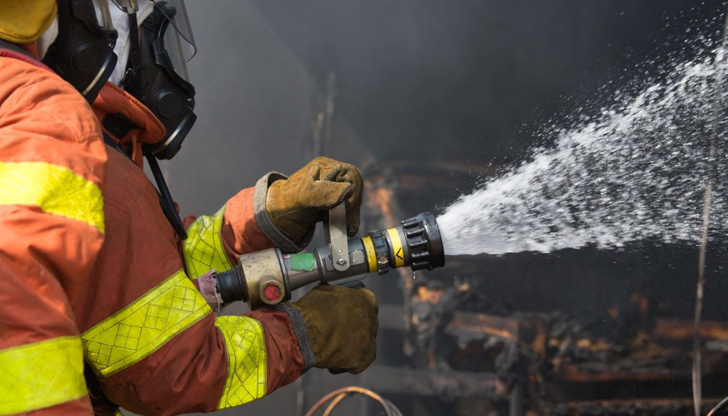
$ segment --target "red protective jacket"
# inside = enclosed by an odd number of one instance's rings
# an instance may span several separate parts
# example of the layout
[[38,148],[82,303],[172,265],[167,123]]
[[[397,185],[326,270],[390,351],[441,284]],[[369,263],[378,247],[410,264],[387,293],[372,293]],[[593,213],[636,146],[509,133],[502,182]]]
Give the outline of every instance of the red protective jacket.
[[[107,397],[117,404],[136,413],[165,415],[214,410],[239,405],[261,397],[290,382],[313,364],[300,314],[291,308],[257,310],[244,316],[217,316],[198,289],[210,290],[209,270],[230,269],[241,253],[292,244],[273,227],[264,209],[269,177],[232,197],[216,215],[187,220],[189,238],[182,243],[164,216],[155,190],[142,170],[141,142],[157,142],[165,135],[161,123],[137,100],[108,83],[92,106],[96,117],[130,157],[102,143],[99,125],[81,96],[56,76],[28,60],[0,58],[0,194],[0,269],[9,290],[0,290],[0,415],[41,408],[44,415],[88,415],[89,405],[79,360],[82,355]],[[59,380],[73,379],[75,383],[28,383],[28,397],[37,395],[41,385],[49,397],[66,388],[54,402],[17,405],[3,414],[4,396],[18,393],[17,383],[37,378],[37,371],[47,371],[38,364],[55,348],[69,364],[55,369]],[[37,188],[33,180],[45,174],[50,184],[39,187],[76,209],[62,209],[51,197],[25,197]],[[93,410],[99,414],[113,414],[115,406],[101,404]],[[43,161],[40,172],[22,166],[27,161]],[[7,362],[11,364],[13,382],[4,383]],[[30,172],[28,179],[18,180],[17,170]],[[23,190],[8,192],[7,186],[16,182]],[[61,339],[49,347],[42,341]]]
[[83,97],[69,84],[38,62],[19,53],[0,48],[0,277],[0,414],[91,415],[91,408],[83,375],[83,350],[74,308],[85,291],[105,236],[102,192],[106,174],[107,157],[97,120]]

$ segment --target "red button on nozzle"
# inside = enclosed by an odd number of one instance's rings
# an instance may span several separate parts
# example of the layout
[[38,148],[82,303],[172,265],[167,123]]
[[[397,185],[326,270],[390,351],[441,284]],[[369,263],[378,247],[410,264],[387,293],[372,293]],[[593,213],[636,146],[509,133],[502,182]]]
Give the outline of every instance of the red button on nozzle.
[[274,301],[280,298],[281,294],[280,290],[277,286],[273,284],[270,284],[264,288],[263,294],[265,298],[266,299],[270,301]]

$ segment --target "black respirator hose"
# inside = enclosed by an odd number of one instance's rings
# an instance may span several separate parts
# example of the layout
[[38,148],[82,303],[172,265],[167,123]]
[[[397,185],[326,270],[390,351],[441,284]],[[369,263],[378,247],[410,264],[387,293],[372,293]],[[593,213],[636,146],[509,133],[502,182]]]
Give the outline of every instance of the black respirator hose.
[[146,157],[151,170],[157,184],[159,200],[165,216],[181,239],[182,240],[187,240],[187,234],[177,211],[166,183],[156,158],[147,152]]

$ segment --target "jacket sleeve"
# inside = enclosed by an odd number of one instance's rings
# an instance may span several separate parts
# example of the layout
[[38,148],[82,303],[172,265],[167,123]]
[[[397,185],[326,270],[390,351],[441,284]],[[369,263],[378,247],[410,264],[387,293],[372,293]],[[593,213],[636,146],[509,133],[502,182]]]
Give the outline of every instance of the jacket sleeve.
[[276,180],[284,178],[284,176],[273,172],[260,179],[255,187],[244,189],[234,196],[214,215],[196,218],[189,216],[185,220],[189,237],[183,243],[184,262],[190,278],[195,279],[207,273],[212,269],[218,272],[230,270],[237,262],[240,255],[279,246],[286,251],[290,251],[294,244],[275,228],[265,209],[265,202],[269,184]]
[[115,403],[138,414],[163,415],[211,411],[239,405],[262,397],[297,378],[307,367],[297,335],[295,320],[287,311],[270,309],[243,316],[216,316],[196,286],[197,282],[189,279],[174,231],[162,213],[155,190],[141,170],[118,153],[110,152],[108,165],[110,180],[105,190],[106,224],[109,239],[96,264],[93,296],[87,297],[81,327],[86,359],[97,377],[105,394]]
[[[195,412],[207,412],[241,405],[261,398],[298,378],[313,363],[304,361],[304,356],[313,356],[311,351],[301,351],[308,343],[308,339],[299,344],[294,323],[287,311],[270,309],[256,311],[244,316],[215,316],[187,276],[181,270],[129,306],[129,312],[122,311],[83,334],[85,345],[93,345],[97,340],[101,341],[110,332],[124,335],[121,345],[119,335],[107,351],[102,365],[95,363],[100,382],[106,395],[117,404],[136,413],[148,415],[172,415]],[[133,325],[135,315],[144,321],[142,325]],[[114,361],[114,355],[125,358]]]
[[83,374],[83,349],[71,307],[84,281],[88,278],[104,238],[104,221],[101,189],[105,175],[106,156],[97,121],[82,96],[56,75],[32,60],[0,53],[0,274],[2,281],[0,292],[0,414],[22,413],[56,415],[92,415]]

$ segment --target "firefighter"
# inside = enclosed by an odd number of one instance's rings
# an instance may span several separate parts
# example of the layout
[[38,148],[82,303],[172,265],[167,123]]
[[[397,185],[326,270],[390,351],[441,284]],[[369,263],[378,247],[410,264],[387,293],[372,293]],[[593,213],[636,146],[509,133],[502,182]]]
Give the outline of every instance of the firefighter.
[[0,414],[4,415],[44,409],[37,414],[91,415],[91,408],[83,375],[83,347],[73,309],[90,277],[105,238],[105,226],[102,194],[106,176],[107,157],[98,123],[85,99],[74,88],[27,52],[36,50],[34,43],[52,23],[55,15],[55,0],[2,2],[0,6],[0,39],[11,43],[0,44],[0,274],[2,281],[0,292]]
[[[82,415],[95,414],[114,414],[119,406],[141,414],[175,414],[222,409],[256,400],[291,382],[311,367],[342,369],[356,374],[374,360],[377,325],[375,297],[367,290],[320,285],[298,301],[237,316],[221,316],[213,274],[233,267],[239,255],[276,246],[287,252],[299,251],[309,243],[315,226],[328,209],[342,202],[347,205],[349,234],[357,232],[363,180],[355,166],[320,157],[289,177],[273,172],[231,198],[215,215],[179,220],[155,160],[173,158],[194,122],[194,89],[187,79],[184,64],[194,46],[182,1],[23,0],[0,0],[0,114],[0,264],[4,286],[0,293],[0,415],[23,413]],[[159,184],[155,189],[143,172],[145,157]]]

